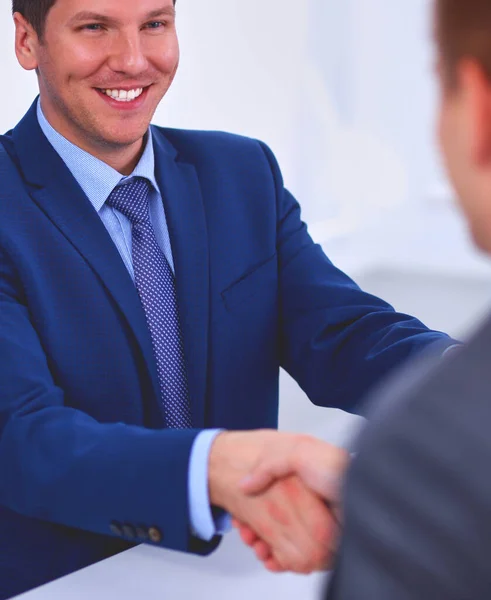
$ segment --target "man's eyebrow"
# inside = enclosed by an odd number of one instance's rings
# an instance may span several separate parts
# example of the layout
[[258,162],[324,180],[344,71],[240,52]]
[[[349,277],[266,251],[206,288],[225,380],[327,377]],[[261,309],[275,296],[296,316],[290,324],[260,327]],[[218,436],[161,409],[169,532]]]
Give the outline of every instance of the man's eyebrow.
[[152,11],[148,14],[147,13],[146,19],[149,19],[158,17],[164,15],[175,17],[176,15],[176,11],[174,6],[168,6]]
[[[81,11],[70,19],[70,24],[74,24],[78,22],[87,21],[91,21],[103,23],[117,23],[118,20],[109,16],[90,11]],[[166,6],[152,11],[145,16],[144,20],[165,16],[175,17],[175,8],[172,6]]]

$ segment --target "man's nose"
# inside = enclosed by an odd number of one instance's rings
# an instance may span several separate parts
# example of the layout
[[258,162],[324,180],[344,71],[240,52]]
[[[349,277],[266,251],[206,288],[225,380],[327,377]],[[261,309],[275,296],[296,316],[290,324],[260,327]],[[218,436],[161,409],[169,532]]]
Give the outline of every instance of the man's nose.
[[146,71],[148,63],[140,37],[139,32],[131,33],[121,33],[112,46],[108,63],[109,67],[116,72],[123,73],[129,76],[136,76]]

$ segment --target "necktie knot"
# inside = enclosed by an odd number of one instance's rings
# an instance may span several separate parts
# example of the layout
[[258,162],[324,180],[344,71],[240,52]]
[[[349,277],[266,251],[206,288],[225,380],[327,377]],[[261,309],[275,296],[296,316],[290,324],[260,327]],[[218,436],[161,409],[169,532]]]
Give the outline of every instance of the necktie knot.
[[136,177],[125,183],[117,185],[111,193],[107,200],[107,204],[120,212],[129,219],[132,224],[142,223],[149,220],[149,201],[150,183],[146,178]]

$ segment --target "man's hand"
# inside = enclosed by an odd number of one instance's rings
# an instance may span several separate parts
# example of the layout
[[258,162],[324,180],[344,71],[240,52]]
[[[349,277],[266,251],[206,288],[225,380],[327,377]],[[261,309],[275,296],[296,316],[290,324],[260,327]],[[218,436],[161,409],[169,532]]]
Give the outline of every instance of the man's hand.
[[267,454],[261,455],[255,466],[241,482],[240,487],[248,496],[262,493],[277,480],[292,475],[297,475],[307,487],[323,498],[333,507],[339,506],[340,487],[349,461],[349,455],[346,451],[310,436],[296,436],[295,440],[290,446],[280,445],[270,448]]
[[[217,437],[210,452],[209,477],[209,489],[211,503],[228,511],[244,527],[243,538],[253,541],[256,553],[270,570],[278,571],[283,570],[305,573],[328,568],[333,549],[333,541],[337,536],[337,525],[326,505],[319,497],[318,493],[308,489],[296,475],[283,471],[278,481],[268,480],[268,487],[260,494],[245,495],[240,488],[240,483],[248,473],[269,456],[291,456],[302,445],[302,441],[311,439],[302,436],[274,431],[255,431],[251,432],[224,432]],[[330,446],[335,453],[342,452]]]

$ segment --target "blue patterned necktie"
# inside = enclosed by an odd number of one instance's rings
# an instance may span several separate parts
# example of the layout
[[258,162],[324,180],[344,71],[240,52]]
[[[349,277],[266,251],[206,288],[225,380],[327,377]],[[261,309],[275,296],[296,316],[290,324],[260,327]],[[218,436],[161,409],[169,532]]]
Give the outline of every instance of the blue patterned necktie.
[[132,226],[132,259],[136,285],[146,317],[151,336],[158,374],[167,427],[174,429],[191,428],[191,419],[186,374],[174,276],[167,260],[158,243],[150,220],[149,207],[150,182],[143,178],[136,177],[123,184],[118,185],[109,196],[107,203],[128,218]]

